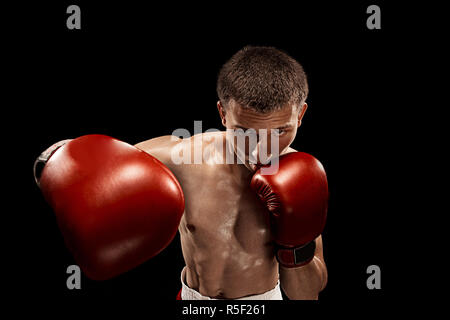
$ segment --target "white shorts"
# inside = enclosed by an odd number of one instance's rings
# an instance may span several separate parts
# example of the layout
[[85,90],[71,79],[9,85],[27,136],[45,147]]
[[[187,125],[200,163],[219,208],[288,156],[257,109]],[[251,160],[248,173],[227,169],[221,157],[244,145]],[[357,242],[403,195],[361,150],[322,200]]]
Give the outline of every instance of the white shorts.
[[[181,298],[183,300],[219,300],[221,299],[216,299],[204,296],[197,291],[188,287],[185,280],[186,276],[186,268],[185,266],[181,272],[181,285],[182,283]],[[245,297],[236,299],[234,300],[283,300],[280,287],[280,281],[278,280],[276,287],[264,293]]]

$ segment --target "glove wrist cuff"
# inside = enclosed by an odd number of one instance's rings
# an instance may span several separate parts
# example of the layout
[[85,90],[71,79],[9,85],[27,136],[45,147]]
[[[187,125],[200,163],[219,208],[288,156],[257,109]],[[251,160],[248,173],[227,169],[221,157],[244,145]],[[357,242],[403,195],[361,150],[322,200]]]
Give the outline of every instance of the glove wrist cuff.
[[277,248],[276,255],[277,261],[284,267],[289,268],[293,268],[303,266],[309,263],[314,257],[316,246],[315,240],[301,246],[290,248],[280,246]]
[[35,161],[33,167],[33,172],[36,184],[40,187],[40,179],[43,169],[47,162],[54,153],[61,147],[73,139],[65,139],[54,144],[41,153]]

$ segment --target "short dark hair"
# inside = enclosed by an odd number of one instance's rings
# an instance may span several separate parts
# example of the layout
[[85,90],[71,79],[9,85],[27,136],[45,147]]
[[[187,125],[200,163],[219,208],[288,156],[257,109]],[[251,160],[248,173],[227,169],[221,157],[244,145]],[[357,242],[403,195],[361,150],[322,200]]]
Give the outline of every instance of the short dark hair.
[[302,66],[294,59],[284,52],[273,47],[250,46],[246,46],[231,57],[222,67],[218,75],[217,88],[217,94],[223,106],[226,107],[227,103],[232,99],[245,108],[249,108],[264,113],[275,111],[290,103],[297,103],[301,106],[305,101],[308,94],[308,87],[307,78]]

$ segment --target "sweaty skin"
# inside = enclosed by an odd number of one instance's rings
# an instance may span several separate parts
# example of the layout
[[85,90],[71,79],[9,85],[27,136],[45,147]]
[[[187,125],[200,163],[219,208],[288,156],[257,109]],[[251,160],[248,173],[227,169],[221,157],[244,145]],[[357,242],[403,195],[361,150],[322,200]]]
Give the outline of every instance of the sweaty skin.
[[[172,171],[179,181],[185,196],[185,211],[179,227],[182,250],[186,266],[186,281],[188,286],[205,296],[222,299],[234,299],[263,293],[274,288],[279,278],[284,278],[286,283],[281,279],[282,287],[288,290],[287,294],[291,298],[315,299],[324,285],[320,280],[312,283],[317,286],[310,285],[310,280],[320,273],[314,265],[323,263],[321,239],[319,238],[317,257],[310,266],[299,272],[298,268],[287,270],[279,266],[274,255],[274,249],[267,220],[269,214],[250,187],[250,182],[255,168],[245,160],[243,164],[237,164],[235,153],[224,131],[208,133],[202,133],[189,138],[181,139],[171,136],[164,136],[139,143],[137,147],[159,159]],[[288,146],[292,143],[306,106],[299,116],[296,108],[286,108],[271,115],[261,115],[243,110],[237,106],[232,105],[226,115],[219,102],[218,107],[224,125],[229,129],[247,128],[262,129],[286,128],[280,136],[280,154],[296,151]],[[174,155],[186,155],[190,163],[174,163]],[[226,148],[234,155],[234,164],[226,164]],[[202,155],[201,163],[193,164],[195,153]]]
[[[136,146],[160,159],[175,175],[179,181],[185,196],[185,211],[179,227],[182,249],[187,268],[186,279],[188,286],[209,297],[232,299],[265,292],[274,288],[278,280],[278,264],[274,256],[270,233],[265,219],[268,212],[262,205],[256,195],[249,187],[252,174],[244,165],[230,164],[215,164],[213,158],[221,155],[212,153],[206,156],[202,164],[173,164],[171,157],[171,149],[182,142],[178,139],[172,142],[172,136],[164,136]],[[205,149],[214,148],[214,141],[205,141],[213,136],[225,142],[225,132],[201,134],[202,142],[201,146],[193,145],[197,136],[185,140],[184,144],[191,142],[193,156],[195,147]]]

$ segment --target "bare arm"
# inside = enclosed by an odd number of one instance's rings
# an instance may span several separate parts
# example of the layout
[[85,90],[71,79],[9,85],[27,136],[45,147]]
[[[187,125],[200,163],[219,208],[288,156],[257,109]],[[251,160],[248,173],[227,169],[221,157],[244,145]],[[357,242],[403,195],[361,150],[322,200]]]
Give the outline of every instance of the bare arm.
[[[326,266],[323,255],[323,245],[322,236],[320,236],[315,239],[316,245],[315,255],[312,261],[306,265],[296,268],[286,268],[280,265],[279,269],[280,275],[280,280],[283,290],[288,297],[293,300],[317,300],[319,294],[325,287],[327,283],[328,275]],[[295,152],[299,151],[289,147],[286,151],[286,153]]]
[[286,268],[280,265],[280,279],[283,290],[289,299],[298,300],[317,300],[319,293],[326,287],[328,274],[323,255],[323,248],[322,237],[315,238],[316,244],[315,256],[311,262],[304,266],[296,268]]

